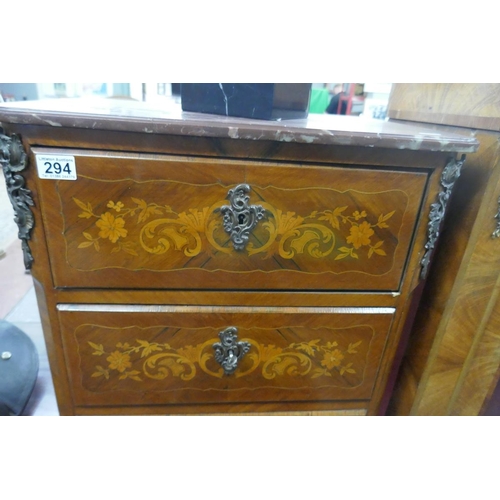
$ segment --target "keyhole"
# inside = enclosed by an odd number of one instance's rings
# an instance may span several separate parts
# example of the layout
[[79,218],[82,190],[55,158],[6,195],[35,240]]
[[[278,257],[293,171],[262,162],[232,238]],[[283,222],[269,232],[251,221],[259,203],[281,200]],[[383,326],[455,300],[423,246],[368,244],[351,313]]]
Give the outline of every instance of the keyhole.
[[242,225],[245,223],[245,215],[243,214],[239,214],[238,217],[239,224]]

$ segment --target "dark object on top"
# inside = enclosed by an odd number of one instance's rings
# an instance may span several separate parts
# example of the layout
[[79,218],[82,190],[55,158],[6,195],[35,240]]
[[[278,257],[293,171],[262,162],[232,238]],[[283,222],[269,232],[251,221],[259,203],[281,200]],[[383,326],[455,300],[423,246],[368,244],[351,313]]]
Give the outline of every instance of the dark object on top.
[[300,118],[307,118],[312,84],[288,84],[220,83],[201,84],[193,83],[182,83],[181,88],[181,99],[183,111],[188,111],[269,120]]

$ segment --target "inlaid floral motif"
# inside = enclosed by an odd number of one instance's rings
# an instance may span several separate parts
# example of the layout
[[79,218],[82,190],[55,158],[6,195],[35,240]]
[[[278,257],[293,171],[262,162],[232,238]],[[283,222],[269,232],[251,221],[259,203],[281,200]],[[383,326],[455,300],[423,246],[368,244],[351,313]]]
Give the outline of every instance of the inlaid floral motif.
[[[199,209],[192,208],[180,213],[175,212],[170,206],[151,203],[132,197],[129,202],[109,200],[103,213],[95,213],[91,204],[72,198],[82,211],[77,216],[81,219],[95,219],[95,228],[82,231],[83,240],[77,245],[80,250],[90,247],[99,252],[103,249],[102,242],[107,241],[106,250],[113,253],[122,251],[138,258],[141,252],[157,255],[172,252],[183,252],[186,257],[194,257],[204,250],[229,254],[235,251],[223,238],[225,233],[221,231],[222,219],[219,212],[225,201]],[[394,215],[395,211],[371,217],[366,210],[355,209],[349,216],[347,206],[313,212],[307,215],[300,215],[292,211],[285,212],[262,201],[265,217],[261,230],[264,234],[264,241],[258,246],[250,242],[244,251],[249,255],[262,254],[263,259],[278,255],[287,260],[301,254],[307,254],[316,259],[324,258],[331,254],[335,260],[349,259],[359,259],[361,255],[370,259],[374,254],[384,257],[388,255],[383,248],[384,240],[379,239],[376,229],[389,228],[387,221]]]
[[325,351],[323,359],[320,364],[330,370],[335,367],[339,366],[344,358],[344,356],[340,350],[336,349],[335,350],[326,352]]
[[[102,357],[107,363],[97,364],[91,376],[95,378],[102,377],[109,380],[117,377],[119,380],[130,379],[139,382],[149,379],[163,380],[168,377],[173,377],[188,381],[197,375],[198,369],[211,376],[220,378],[224,377],[224,372],[219,366],[211,363],[214,357],[213,344],[219,340],[214,338],[195,346],[190,345],[180,348],[173,348],[167,343],[155,343],[139,339],[133,344],[119,342],[109,350],[102,344],[87,342],[93,350],[92,355]],[[264,378],[269,380],[281,377],[306,377],[315,378],[337,374],[343,377],[347,374],[356,374],[357,370],[349,359],[358,352],[357,348],[362,344],[362,340],[350,343],[343,350],[335,340],[324,343],[317,339],[308,342],[292,343],[284,348],[273,345],[262,345],[252,339],[243,339],[252,345],[247,356],[249,362],[239,367],[233,376],[239,379],[259,369]]]
[[352,244],[355,249],[359,249],[361,246],[370,245],[370,238],[374,233],[374,232],[370,225],[366,221],[358,225],[352,225],[350,229],[350,234],[347,238],[347,242]]
[[123,218],[117,217],[115,218],[111,213],[107,212],[105,214],[101,215],[100,219],[96,222],[96,226],[100,229],[99,233],[99,237],[104,239],[108,238],[112,243],[116,243],[119,238],[127,236],[127,231],[124,227],[125,222]]
[[395,213],[395,211],[385,214],[380,214],[376,223],[372,224],[366,220],[368,216],[366,211],[354,211],[351,217],[343,213],[347,210],[347,206],[335,208],[333,211],[327,210],[323,212],[319,220],[327,220],[336,229],[341,229],[341,226],[349,226],[349,234],[346,238],[346,242],[352,246],[343,246],[338,249],[340,253],[334,259],[339,260],[349,257],[358,259],[360,255],[354,251],[364,247],[368,247],[367,256],[369,259],[374,254],[386,256],[386,252],[381,248],[384,242],[380,241],[376,242],[372,245],[372,238],[375,234],[374,228],[387,228],[390,226],[386,223]]
[[128,368],[132,367],[130,360],[130,355],[119,351],[115,351],[109,355],[106,359],[109,363],[109,368],[117,371],[122,373]]

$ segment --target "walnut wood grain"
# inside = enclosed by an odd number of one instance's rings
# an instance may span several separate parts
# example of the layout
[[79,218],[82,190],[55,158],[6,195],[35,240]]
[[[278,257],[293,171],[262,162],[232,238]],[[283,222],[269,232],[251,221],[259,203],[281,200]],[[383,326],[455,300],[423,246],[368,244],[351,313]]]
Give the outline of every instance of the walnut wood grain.
[[149,304],[154,305],[161,304],[180,305],[185,304],[198,305],[211,304],[215,306],[231,305],[236,306],[266,306],[270,304],[274,306],[287,306],[298,307],[303,306],[322,307],[395,307],[401,303],[401,292],[379,293],[360,292],[352,293],[316,291],[292,291],[285,293],[279,293],[268,291],[229,290],[207,291],[177,290],[112,290],[100,289],[98,294],[92,289],[57,289],[53,292],[57,304],[65,303],[86,304],[112,303],[121,304]]
[[[497,327],[495,305],[497,301],[497,284],[500,262],[495,240],[491,238],[494,221],[492,211],[500,194],[500,186],[490,179],[490,189],[487,188],[483,196],[483,203],[475,221],[455,279],[450,282],[436,281],[442,273],[449,277],[449,271],[446,266],[434,275],[427,299],[423,301],[423,308],[431,306],[428,313],[418,318],[415,327],[414,340],[407,355],[407,370],[412,372],[415,397],[408,408],[399,407],[396,412],[426,415],[444,415],[455,414],[478,415],[487,393],[493,383],[500,362],[498,337],[494,331]],[[440,251],[445,253],[447,240],[443,240]],[[440,292],[440,284],[448,285]],[[441,260],[444,254],[440,253],[436,258]],[[396,394],[394,399],[396,408],[398,398]],[[449,288],[450,294],[443,296]],[[409,391],[401,387],[399,391]]]
[[363,416],[367,414],[366,401],[332,401],[330,402],[293,402],[288,404],[289,411],[283,411],[283,403],[246,403],[242,404],[234,403],[219,403],[215,405],[204,404],[188,405],[164,405],[108,406],[97,407],[87,406],[75,407],[75,414],[84,416],[95,415],[178,415],[182,416],[195,415],[213,416],[224,415],[239,416],[243,415],[290,416]]
[[[388,109],[388,116],[394,119],[431,124],[439,124],[495,131],[500,131],[500,84],[496,83],[469,84],[463,83],[416,84],[393,84]],[[457,133],[466,131],[456,129]]]
[[[478,415],[484,411],[498,381],[500,367],[498,329],[498,300],[497,293],[499,269],[497,240],[491,238],[496,225],[494,217],[498,210],[500,153],[498,133],[473,129],[469,130],[434,125],[441,131],[454,131],[467,132],[478,139],[481,145],[477,153],[469,155],[461,178],[457,181],[446,224],[424,294],[390,408],[390,414],[407,415]],[[491,85],[475,85],[469,99],[458,99],[460,92],[471,91],[471,86],[448,86],[445,94],[441,83],[434,90],[425,91],[426,85],[421,88],[420,105],[411,97],[414,87],[404,107],[402,100],[397,99],[391,107],[416,111],[424,103],[435,102],[435,108],[422,119],[432,122],[452,123],[495,129],[495,122],[479,119],[490,115],[498,104]],[[402,96],[406,85],[396,89],[396,95]],[[452,117],[451,110],[458,114]]]

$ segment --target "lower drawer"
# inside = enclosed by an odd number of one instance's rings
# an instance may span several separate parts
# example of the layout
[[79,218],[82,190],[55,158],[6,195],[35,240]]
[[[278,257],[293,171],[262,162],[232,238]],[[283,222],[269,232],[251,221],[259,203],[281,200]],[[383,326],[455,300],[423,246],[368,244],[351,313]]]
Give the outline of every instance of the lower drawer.
[[393,308],[235,307],[177,306],[83,305],[59,304],[59,311],[66,361],[70,375],[75,406],[105,406],[170,405],[289,402],[312,402],[369,400],[371,395],[394,312]]

